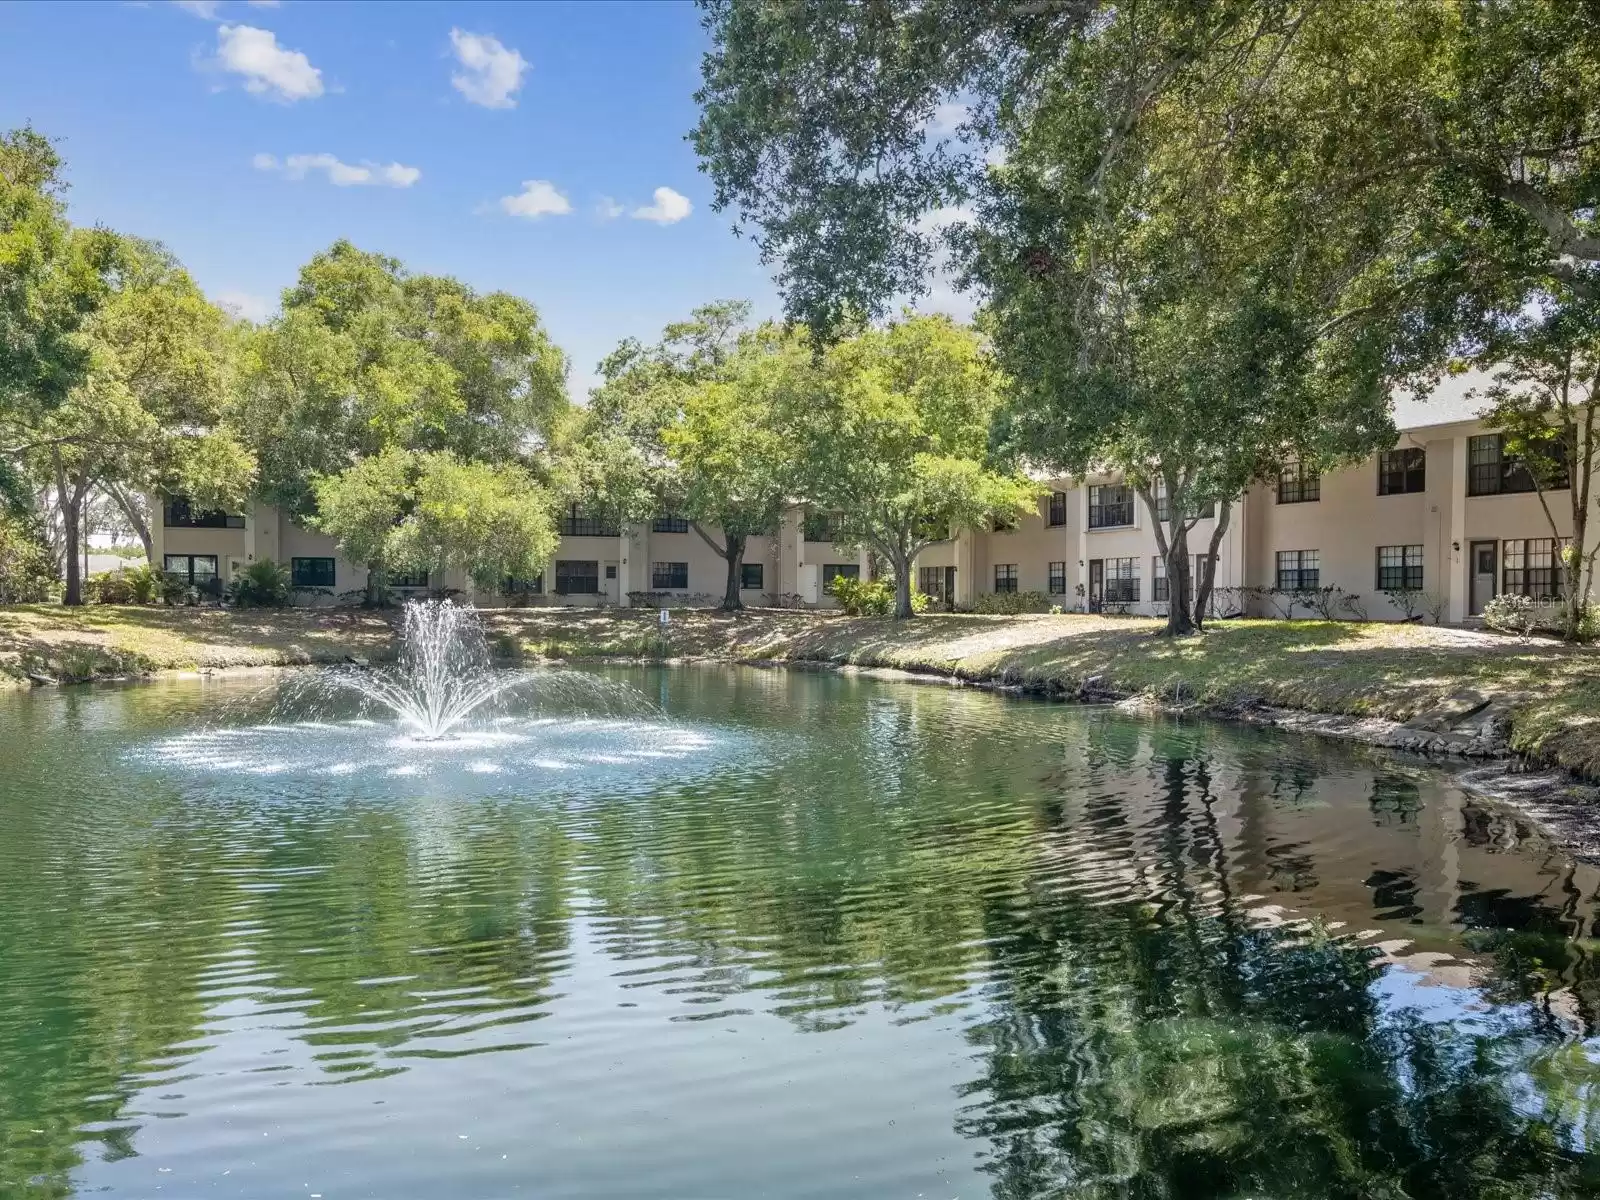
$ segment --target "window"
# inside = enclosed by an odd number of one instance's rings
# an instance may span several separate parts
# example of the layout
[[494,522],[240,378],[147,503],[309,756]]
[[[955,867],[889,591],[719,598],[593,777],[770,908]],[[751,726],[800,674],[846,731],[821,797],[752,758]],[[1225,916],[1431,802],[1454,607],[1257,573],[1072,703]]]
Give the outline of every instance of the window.
[[231,528],[244,529],[246,517],[213,510],[209,511],[195,509],[186,497],[177,496],[168,498],[163,505],[163,523],[165,527],[194,528]]
[[946,568],[942,567],[923,567],[918,569],[917,590],[930,598],[939,599],[944,599],[944,583]]
[[165,555],[163,566],[164,572],[181,578],[186,584],[204,592],[220,594],[220,580],[218,576],[218,560],[216,555]]
[[429,586],[429,574],[425,572],[388,573],[387,583],[390,588],[425,588]]
[[1089,488],[1089,529],[1096,529],[1133,525],[1133,494],[1131,489],[1124,485],[1096,485]]
[[[1467,494],[1471,496],[1531,492],[1537,490],[1533,477],[1516,457],[1504,451],[1503,438],[1498,433],[1469,437],[1468,452],[1469,468]],[[1551,486],[1555,488],[1565,488],[1570,485],[1564,468]],[[1557,443],[1552,448],[1558,458],[1565,461],[1565,443]]]
[[834,579],[842,576],[854,580],[860,580],[860,569],[859,564],[826,563],[821,566],[822,587],[824,592],[831,594],[831,589]]
[[1104,572],[1102,594],[1104,603],[1117,604],[1130,604],[1139,602],[1140,595],[1138,559],[1131,557],[1121,558],[1111,558],[1104,560]]
[[688,533],[690,524],[686,518],[670,514],[664,514],[653,519],[651,528],[654,533]]
[[600,588],[599,563],[594,560],[558,560],[555,565],[555,593],[562,595],[587,594],[599,594]]
[[652,566],[652,590],[681,590],[688,588],[688,562],[654,562]]
[[1377,548],[1377,588],[1381,591],[1404,589],[1420,590],[1423,586],[1423,546],[1419,544],[1407,545],[1381,546]]
[[620,524],[609,519],[585,514],[579,505],[575,503],[570,505],[561,518],[560,531],[563,536],[589,536],[612,537],[620,536]]
[[1502,587],[1503,592],[1523,595],[1536,599],[1558,599],[1561,595],[1561,574],[1556,559],[1562,544],[1555,539],[1506,540],[1503,544]]
[[844,519],[841,514],[830,513],[808,512],[803,520],[803,539],[808,542],[821,542],[830,543],[848,539],[848,535]]
[[1068,493],[1061,491],[1052,491],[1049,497],[1047,523],[1049,527],[1057,527],[1064,526],[1067,522],[1067,515]]
[[515,577],[506,577],[502,584],[501,590],[504,594],[513,595],[519,594],[526,595],[543,595],[544,585],[543,575],[541,574],[530,579],[526,579]]
[[[1155,486],[1155,496],[1157,503],[1156,520],[1166,522],[1171,520],[1171,508],[1168,497],[1165,480],[1158,480]],[[1213,519],[1215,515],[1215,502],[1207,502],[1201,509],[1198,515],[1199,519]]]
[[617,564],[607,564],[605,568],[605,578],[608,580],[615,580],[617,577]]
[[744,590],[754,590],[758,591],[764,589],[764,563],[741,563],[740,587]]
[[1296,459],[1284,463],[1279,472],[1277,503],[1281,504],[1320,501],[1320,475]]
[[994,592],[999,593],[1015,593],[1018,589],[1018,568],[1016,564],[996,564],[994,568]]
[[1320,587],[1320,567],[1319,550],[1293,550],[1276,552],[1276,586],[1279,590],[1290,591],[1313,590]]
[[1064,595],[1066,591],[1066,561],[1049,562],[1048,567],[1047,583],[1048,593],[1052,595]]
[[1383,495],[1425,492],[1425,449],[1412,447],[1386,451],[1379,455],[1378,495]]
[[335,585],[336,578],[334,557],[292,557],[291,562],[291,582],[294,587],[315,587],[330,588]]

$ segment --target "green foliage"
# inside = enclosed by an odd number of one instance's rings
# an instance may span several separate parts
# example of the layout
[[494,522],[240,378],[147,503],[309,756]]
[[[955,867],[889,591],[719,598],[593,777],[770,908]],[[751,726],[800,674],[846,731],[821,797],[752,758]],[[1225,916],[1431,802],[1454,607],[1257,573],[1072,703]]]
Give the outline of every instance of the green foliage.
[[[79,337],[91,352],[88,371],[57,405],[15,411],[5,432],[28,446],[21,458],[37,478],[49,480],[66,542],[77,545],[85,506],[96,489],[182,492],[205,508],[235,505],[244,499],[254,472],[254,461],[226,419],[233,377],[233,346],[227,320],[162,247],[133,239],[115,238],[120,271],[116,283],[82,327]],[[68,558],[66,602],[76,603],[77,564]]]
[[748,329],[749,304],[745,302],[718,302],[695,309],[688,320],[668,325],[658,343],[648,347],[630,338],[601,364],[605,382],[595,393],[586,416],[579,456],[585,478],[578,490],[590,510],[621,520],[642,520],[666,510],[685,517],[728,565],[723,608],[740,609],[739,567],[748,538],[774,532],[795,486],[796,453],[783,418],[809,388],[815,372],[804,334],[769,325]]
[[425,453],[388,449],[342,472],[316,481],[317,526],[337,539],[346,556],[396,571],[465,571],[482,587],[492,587],[508,576],[524,578],[540,574],[559,543],[551,496],[526,470],[514,465],[467,461],[447,452]]
[[971,611],[981,614],[1012,615],[1058,611],[1058,606],[1054,606],[1048,597],[1036,591],[1019,591],[1015,592],[980,593],[974,597]]
[[186,579],[178,575],[160,571],[146,563],[135,567],[125,567],[91,576],[85,583],[85,598],[90,603],[117,605],[145,605],[161,602],[171,603],[183,599],[192,590]]
[[260,463],[260,494],[302,516],[315,514],[315,483],[390,450],[411,453],[447,453],[489,464],[519,463],[554,436],[568,416],[565,386],[566,363],[528,302],[504,293],[480,294],[451,278],[409,274],[397,260],[339,242],[304,266],[296,285],[285,293],[280,317],[246,337],[245,369],[236,417]]
[[[887,616],[893,614],[896,598],[896,590],[891,580],[882,577],[866,580],[840,575],[831,580],[829,590],[845,612],[852,616]],[[931,599],[925,594],[914,589],[911,593],[912,613],[923,613],[930,607]]]
[[819,388],[797,392],[789,422],[799,454],[800,493],[815,507],[838,515],[851,540],[867,545],[885,558],[899,583],[895,615],[910,617],[911,564],[919,550],[960,528],[982,526],[993,518],[1017,516],[1031,508],[1040,489],[1025,478],[990,461],[988,432],[1006,383],[976,333],[942,316],[909,316],[885,327],[864,331],[827,349],[820,365]]
[[289,605],[293,592],[289,565],[262,558],[248,564],[230,580],[226,595],[229,601],[237,608],[280,608]]
[[0,604],[36,603],[50,599],[57,586],[56,564],[36,522],[0,509]]
[[0,135],[0,414],[49,411],[82,382],[90,367],[92,352],[78,335],[81,326],[101,304],[117,261],[111,239],[100,231],[74,231],[65,220],[60,158],[49,141],[28,126]]

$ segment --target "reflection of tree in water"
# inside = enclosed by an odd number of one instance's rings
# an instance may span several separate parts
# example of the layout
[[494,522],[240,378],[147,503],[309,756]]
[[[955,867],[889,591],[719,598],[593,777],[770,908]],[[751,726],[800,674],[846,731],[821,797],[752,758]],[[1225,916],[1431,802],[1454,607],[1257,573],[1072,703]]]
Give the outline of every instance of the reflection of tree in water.
[[1370,950],[1307,926],[1258,927],[1243,916],[1228,887],[1229,865],[1214,822],[1203,760],[1167,763],[1167,807],[1161,851],[1164,903],[1092,900],[1047,880],[1029,888],[1030,911],[994,905],[984,915],[996,958],[989,1018],[969,1032],[983,1052],[984,1073],[970,1085],[957,1128],[988,1143],[994,1195],[1001,1200],[1048,1197],[1510,1197],[1591,1195],[1600,1183],[1600,1163],[1581,1152],[1600,1129],[1586,1097],[1600,1073],[1585,1055],[1542,1037],[1427,1023],[1411,1012],[1383,1013],[1372,985],[1381,971]]

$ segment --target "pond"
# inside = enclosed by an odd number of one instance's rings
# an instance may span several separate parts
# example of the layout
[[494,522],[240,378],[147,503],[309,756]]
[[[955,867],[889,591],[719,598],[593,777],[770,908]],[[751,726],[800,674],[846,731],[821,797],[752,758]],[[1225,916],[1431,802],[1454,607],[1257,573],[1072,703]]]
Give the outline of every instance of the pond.
[[217,679],[0,696],[0,1195],[629,1198],[1506,1197],[1595,1195],[1600,1186],[1595,898],[1600,875],[1427,764],[1270,732],[828,675],[734,669],[607,670],[549,680],[527,710],[436,744],[349,710],[286,720],[270,681]]

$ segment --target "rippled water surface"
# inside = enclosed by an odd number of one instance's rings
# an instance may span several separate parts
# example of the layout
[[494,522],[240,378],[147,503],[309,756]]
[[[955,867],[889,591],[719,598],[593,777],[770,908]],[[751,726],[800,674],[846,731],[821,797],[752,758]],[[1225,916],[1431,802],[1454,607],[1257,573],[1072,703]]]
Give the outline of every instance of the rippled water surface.
[[1423,764],[1255,731],[1151,720],[964,692],[799,674],[691,670],[611,674],[643,697],[600,684],[562,689],[457,738],[429,744],[349,711],[274,715],[259,682],[194,682],[0,696],[0,1196],[720,1198],[1343,1197],[1576,1197],[1600,1192],[1600,1048],[1592,921],[1599,876]]

